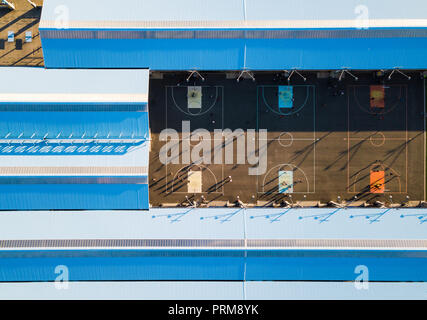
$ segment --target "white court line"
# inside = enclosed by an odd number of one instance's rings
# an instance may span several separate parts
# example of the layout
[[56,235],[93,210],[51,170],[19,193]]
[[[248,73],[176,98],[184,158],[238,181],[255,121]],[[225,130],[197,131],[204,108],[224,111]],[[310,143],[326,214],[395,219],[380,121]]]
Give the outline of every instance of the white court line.
[[[365,141],[374,140],[385,140],[383,139],[375,138],[371,139],[370,137],[365,137],[367,138],[352,138],[346,139],[348,138],[342,138],[345,140],[349,140],[362,141],[367,140]],[[387,137],[384,139],[388,140],[403,141],[407,141],[407,139],[403,138],[389,138]]]
[[423,109],[424,119],[424,140],[423,144],[424,150],[424,193],[423,195],[425,201],[426,199],[426,157],[427,157],[426,150],[426,118],[425,114],[426,110],[426,91],[425,86],[426,88],[426,82],[424,77],[423,83],[424,101]]
[[[222,87],[222,96],[221,113],[221,129],[224,130],[224,97],[225,93],[223,85]],[[224,176],[224,162],[226,161],[222,161],[221,168],[222,178],[221,176],[221,181],[224,181],[225,177]],[[221,192],[224,193],[224,184],[221,188]]]
[[406,159],[406,167],[405,186],[405,191],[407,194],[408,190],[408,178],[409,180],[408,172],[408,141],[409,143],[408,136],[408,88],[409,87],[405,86],[406,107],[405,112],[405,123],[406,141],[405,145]]
[[316,87],[314,85],[313,88],[313,137],[314,141],[315,141],[313,146],[314,150],[313,149],[314,157],[313,164],[314,184],[313,189],[314,187],[314,194],[316,191],[316,110],[316,96],[315,91]]
[[263,139],[259,138],[260,141],[271,141],[280,140],[284,141],[284,140],[301,141],[316,141],[316,139],[310,138],[301,138],[285,139],[276,138],[270,139]]
[[[168,87],[165,87],[165,128],[167,128],[167,122],[168,116],[167,118],[168,112],[167,113],[168,108]],[[165,191],[167,195],[168,192],[168,183],[169,185],[168,178],[169,174],[168,173],[168,162],[166,162],[165,167],[165,177],[166,175],[165,183],[166,181],[165,187]]]
[[347,192],[350,192],[351,187],[350,182],[350,90],[351,86],[347,86],[347,169],[348,167],[347,174]]

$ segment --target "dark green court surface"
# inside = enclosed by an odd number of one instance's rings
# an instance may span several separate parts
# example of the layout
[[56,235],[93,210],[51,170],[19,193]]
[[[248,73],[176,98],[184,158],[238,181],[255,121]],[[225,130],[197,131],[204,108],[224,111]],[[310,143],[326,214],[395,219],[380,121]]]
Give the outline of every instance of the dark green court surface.
[[[424,200],[425,188],[424,88],[423,79],[414,72],[410,81],[398,75],[391,80],[375,79],[371,73],[360,73],[358,82],[348,77],[340,81],[330,78],[318,79],[315,73],[308,73],[306,82],[294,77],[290,83],[272,73],[256,73],[256,81],[245,79],[239,82],[223,74],[205,73],[206,81],[194,78],[187,82],[185,73],[164,73],[162,79],[150,80],[150,124],[152,141],[150,159],[150,203],[154,206],[186,202],[186,197],[200,202],[225,201],[235,202],[237,198],[248,204],[301,200],[326,202],[339,200],[386,201]],[[160,137],[160,133],[167,128],[171,130]],[[265,159],[265,163],[258,163],[257,158]],[[371,179],[378,176],[383,177],[377,181]],[[166,155],[170,161],[164,164]],[[264,128],[267,134],[261,134]]]

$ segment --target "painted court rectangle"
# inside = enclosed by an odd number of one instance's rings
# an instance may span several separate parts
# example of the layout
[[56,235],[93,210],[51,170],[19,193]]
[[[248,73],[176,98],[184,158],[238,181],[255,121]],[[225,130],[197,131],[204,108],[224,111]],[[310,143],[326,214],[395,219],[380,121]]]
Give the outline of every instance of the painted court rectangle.
[[188,109],[201,109],[202,107],[202,87],[200,86],[189,86],[188,88],[187,97],[188,105]]
[[370,176],[370,192],[373,193],[384,193],[385,189],[385,172],[381,170],[382,171],[371,171]]
[[383,85],[371,85],[370,88],[370,102],[371,108],[384,108],[385,104],[385,89]]
[[200,171],[189,171],[188,176],[188,193],[201,193],[202,191],[202,172]]
[[279,193],[293,193],[293,171],[280,171],[278,172],[279,180]]
[[279,86],[278,91],[278,99],[279,109],[283,108],[288,109],[293,107],[293,87],[291,86]]

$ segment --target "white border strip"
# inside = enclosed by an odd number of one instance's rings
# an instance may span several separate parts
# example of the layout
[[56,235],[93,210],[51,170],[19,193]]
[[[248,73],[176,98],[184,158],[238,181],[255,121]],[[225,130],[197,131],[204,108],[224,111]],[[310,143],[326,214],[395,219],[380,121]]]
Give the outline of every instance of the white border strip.
[[[241,28],[248,29],[258,28],[285,29],[301,29],[346,28],[360,28],[360,22],[355,19],[349,20],[255,20],[217,21],[76,21],[69,21],[67,29],[58,29],[56,20],[40,20],[39,29],[56,29],[60,30],[85,28],[94,29],[191,29],[198,28],[202,29],[206,28],[217,29],[237,29]],[[370,28],[414,28],[427,27],[427,19],[373,19],[368,22]]]
[[132,103],[137,102],[144,103],[148,103],[148,94],[141,94],[137,93],[133,94],[89,93],[88,94],[82,93],[75,94],[65,93],[0,93],[0,103],[56,103],[60,102],[83,103],[112,103],[116,102],[125,103]]

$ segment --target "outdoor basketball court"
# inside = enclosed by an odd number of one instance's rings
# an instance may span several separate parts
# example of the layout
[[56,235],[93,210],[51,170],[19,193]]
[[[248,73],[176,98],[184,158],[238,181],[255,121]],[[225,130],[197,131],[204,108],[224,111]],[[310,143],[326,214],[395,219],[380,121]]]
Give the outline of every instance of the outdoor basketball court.
[[315,147],[316,143],[315,122],[315,87],[311,85],[282,85],[277,86],[265,85],[256,87],[258,100],[257,109],[258,129],[268,129],[267,142],[267,156],[268,162],[266,174],[258,176],[257,187],[257,192],[260,198],[272,195],[301,193],[306,194],[315,193]]
[[348,154],[349,160],[348,175],[349,192],[360,194],[368,192],[373,193],[407,193],[408,149],[409,140],[407,126],[407,106],[408,100],[407,85],[392,84],[394,85],[375,85],[349,86],[348,123]]
[[[336,79],[318,79],[314,73],[308,74],[306,83],[296,78],[290,83],[274,80],[274,75],[266,73],[257,74],[255,83],[246,79],[240,82],[220,74],[207,74],[205,82],[195,78],[185,82],[186,73],[167,74],[161,79],[150,80],[150,125],[152,137],[150,160],[150,200],[153,205],[184,203],[188,199],[202,202],[239,200],[253,205],[283,201],[335,201],[339,200],[390,201],[423,200],[425,192],[424,177],[425,151],[423,110],[424,106],[423,80],[416,76],[409,80],[397,77],[383,84],[373,80],[370,73],[361,74],[357,82],[347,77],[340,82]],[[249,169],[256,166],[247,159],[250,154],[258,156],[262,153],[266,154],[266,164],[260,175],[249,175]],[[170,143],[168,153],[172,163],[163,164],[159,157],[166,143]],[[166,128],[173,129],[177,135],[160,142],[160,132]],[[210,139],[209,149],[202,148],[200,142],[204,139]],[[227,139],[224,133],[226,129],[235,134]],[[232,150],[232,159],[225,160],[227,151]],[[259,133],[262,128],[268,130],[265,137]],[[249,151],[251,141],[255,146],[255,151]],[[223,134],[218,136],[215,130],[222,130]],[[244,144],[245,149],[238,148],[239,143]],[[198,161],[193,161],[196,155],[200,156]]]

